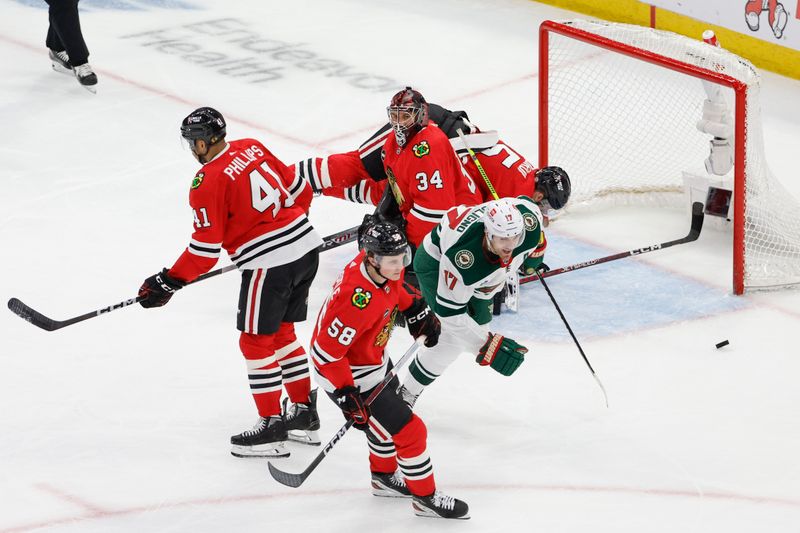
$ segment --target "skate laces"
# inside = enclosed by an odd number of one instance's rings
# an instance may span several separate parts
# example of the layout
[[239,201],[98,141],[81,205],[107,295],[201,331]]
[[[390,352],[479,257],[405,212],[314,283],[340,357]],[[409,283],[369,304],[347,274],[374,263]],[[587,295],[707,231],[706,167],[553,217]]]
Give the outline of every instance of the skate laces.
[[85,77],[94,74],[91,67],[87,62],[85,64],[73,67],[78,77]]
[[436,490],[433,496],[433,502],[434,506],[442,508],[449,510],[453,510],[455,503],[455,498],[447,495],[438,490]]
[[53,54],[66,63],[68,63],[69,59],[68,55],[66,51],[60,51],[58,52],[53,52],[55,53]]
[[413,408],[420,394],[414,394],[410,392],[403,384],[398,391],[400,395],[402,400],[411,407]]
[[395,471],[391,476],[389,480],[391,484],[403,488],[407,488],[404,477],[402,475],[399,471]]
[[246,430],[241,434],[246,437],[254,435],[260,432],[264,429],[268,422],[268,418],[260,417],[256,424],[255,424],[251,430]]
[[293,403],[286,409],[286,413],[285,417],[287,422],[292,420],[300,415],[304,411],[309,411],[309,406],[305,404],[299,403]]

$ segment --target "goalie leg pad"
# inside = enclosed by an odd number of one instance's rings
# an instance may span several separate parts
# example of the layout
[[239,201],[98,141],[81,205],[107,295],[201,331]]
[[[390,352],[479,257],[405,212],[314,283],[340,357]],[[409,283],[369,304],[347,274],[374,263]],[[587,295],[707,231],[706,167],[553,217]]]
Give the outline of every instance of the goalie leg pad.
[[707,173],[720,176],[724,176],[733,168],[734,158],[734,152],[730,140],[726,139],[717,138],[710,140],[710,150],[709,157],[704,161]]

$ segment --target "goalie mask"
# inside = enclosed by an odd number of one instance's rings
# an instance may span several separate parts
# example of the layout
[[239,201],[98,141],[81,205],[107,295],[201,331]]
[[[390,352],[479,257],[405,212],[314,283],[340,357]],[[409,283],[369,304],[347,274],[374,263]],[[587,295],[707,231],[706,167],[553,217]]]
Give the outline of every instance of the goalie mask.
[[407,87],[393,96],[387,110],[391,127],[393,128],[398,146],[403,147],[411,137],[428,124],[428,105],[421,93],[409,87]]
[[566,205],[571,193],[571,183],[568,175],[562,168],[555,166],[549,166],[541,169],[536,173],[536,190],[541,192],[550,207],[556,210],[560,209]]
[[492,252],[501,257],[501,265],[506,266],[510,262],[513,249],[521,245],[525,237],[525,224],[521,213],[508,199],[503,198],[489,202],[484,213],[483,223],[487,241]]

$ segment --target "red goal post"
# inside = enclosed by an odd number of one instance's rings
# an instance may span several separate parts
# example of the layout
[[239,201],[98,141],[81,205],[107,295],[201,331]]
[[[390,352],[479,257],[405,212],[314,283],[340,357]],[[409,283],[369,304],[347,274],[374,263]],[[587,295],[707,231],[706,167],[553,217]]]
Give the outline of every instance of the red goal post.
[[[733,187],[733,293],[800,284],[800,206],[788,196],[766,166],[758,105],[759,74],[749,62],[720,48],[673,33],[631,25],[596,21],[577,20],[566,22],[545,21],[539,28],[539,165],[555,164],[566,168],[573,181],[572,205],[590,204],[602,199],[619,196],[628,198],[625,203],[666,195],[679,204],[682,192],[682,172],[703,162],[711,137],[694,127],[700,119],[705,96],[702,81],[726,88],[732,96],[734,163],[731,179]],[[780,220],[780,208],[789,212],[787,220]]]

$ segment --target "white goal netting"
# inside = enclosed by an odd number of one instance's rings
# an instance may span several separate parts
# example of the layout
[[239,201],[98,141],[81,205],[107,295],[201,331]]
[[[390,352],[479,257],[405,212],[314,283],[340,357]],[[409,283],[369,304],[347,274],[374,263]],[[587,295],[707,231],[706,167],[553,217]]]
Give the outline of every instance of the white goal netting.
[[[705,172],[703,162],[709,154],[710,135],[700,132],[696,126],[703,114],[703,102],[708,98],[701,78],[669,68],[677,63],[697,67],[696,71],[717,72],[744,82],[742,94],[746,99],[746,114],[739,131],[744,133],[744,190],[734,189],[734,197],[744,194],[744,211],[734,213],[734,227],[739,216],[744,237],[736,245],[743,249],[739,266],[740,282],[748,290],[800,284],[800,205],[781,185],[767,167],[761,127],[759,97],[760,76],[751,63],[723,49],[673,33],[633,25],[577,20],[561,24],[602,38],[589,42],[550,31],[546,71],[547,101],[547,132],[548,163],[564,167],[572,177],[573,191],[569,209],[602,203],[682,204],[683,171]],[[723,94],[734,110],[735,90],[726,87]],[[729,174],[731,185],[735,179],[733,170]]]

